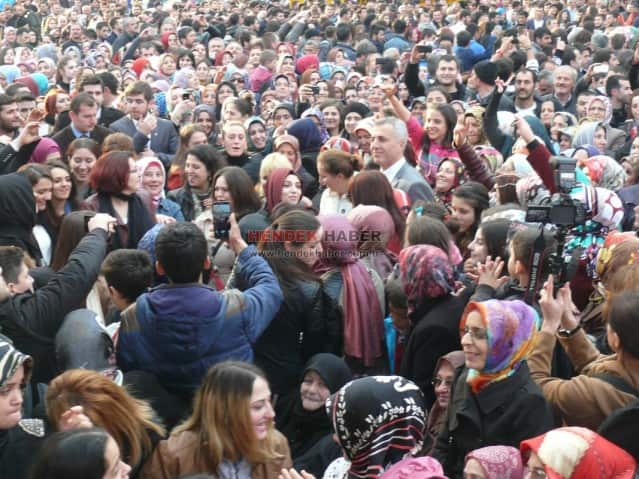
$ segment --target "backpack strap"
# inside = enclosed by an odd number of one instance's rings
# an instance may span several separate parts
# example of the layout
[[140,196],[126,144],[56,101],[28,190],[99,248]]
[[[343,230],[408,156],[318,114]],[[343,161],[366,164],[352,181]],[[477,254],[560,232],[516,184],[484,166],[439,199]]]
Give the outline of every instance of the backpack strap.
[[639,391],[632,386],[628,384],[625,380],[618,376],[606,373],[600,373],[592,376],[591,377],[599,379],[611,385],[616,389],[627,394],[634,395],[635,397],[639,397]]

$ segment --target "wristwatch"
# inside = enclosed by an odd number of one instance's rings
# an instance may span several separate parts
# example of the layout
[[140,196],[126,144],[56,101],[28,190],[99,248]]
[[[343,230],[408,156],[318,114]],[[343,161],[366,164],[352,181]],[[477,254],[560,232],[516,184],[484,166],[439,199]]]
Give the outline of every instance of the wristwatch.
[[571,337],[578,332],[581,328],[581,324],[578,324],[574,329],[570,330],[562,328],[561,328],[557,331],[557,335],[562,338],[569,338]]

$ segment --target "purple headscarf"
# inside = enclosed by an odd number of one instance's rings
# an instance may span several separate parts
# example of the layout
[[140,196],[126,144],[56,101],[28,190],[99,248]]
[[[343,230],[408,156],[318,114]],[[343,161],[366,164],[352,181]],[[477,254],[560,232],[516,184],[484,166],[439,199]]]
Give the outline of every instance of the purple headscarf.
[[32,153],[30,157],[29,162],[34,163],[45,163],[49,155],[53,153],[57,153],[61,155],[61,150],[58,144],[54,140],[44,137],[46,138],[41,138]]
[[345,354],[362,360],[366,366],[372,365],[375,360],[383,355],[384,339],[384,331],[382,309],[377,298],[377,291],[370,274],[358,257],[358,236],[356,230],[345,216],[335,215],[318,217],[324,231],[322,242],[324,252],[319,263],[315,268],[317,273],[322,274],[336,269],[340,270],[343,280],[342,296],[343,300],[344,322]]

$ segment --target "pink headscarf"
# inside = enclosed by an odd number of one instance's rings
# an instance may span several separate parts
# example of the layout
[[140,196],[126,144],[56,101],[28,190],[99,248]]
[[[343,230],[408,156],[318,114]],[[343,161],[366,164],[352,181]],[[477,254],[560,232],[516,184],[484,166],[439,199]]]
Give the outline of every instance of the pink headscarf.
[[384,331],[382,310],[378,300],[377,290],[367,269],[358,258],[357,247],[357,232],[353,226],[346,217],[339,215],[326,215],[318,218],[324,230],[322,243],[324,251],[322,258],[315,268],[316,273],[321,274],[337,269],[342,273],[343,283],[342,293],[344,316],[344,348],[345,354],[362,360],[366,366],[371,366],[375,360],[383,355],[384,341]]
[[484,470],[487,478],[514,479],[523,479],[523,466],[520,453],[517,449],[509,446],[490,446],[471,451],[466,457],[466,462],[470,459],[475,459],[481,466]]
[[397,256],[390,252],[387,248],[388,243],[395,233],[395,225],[392,217],[389,212],[379,206],[369,205],[357,205],[347,216],[348,218],[360,234],[360,241],[358,247],[361,253],[371,255],[373,269],[379,274],[381,278],[385,278],[389,275],[397,261]]
[[49,155],[58,152],[61,156],[61,150],[58,144],[53,140],[49,138],[41,138],[32,153],[30,157],[29,162],[34,163],[45,163]]
[[138,189],[144,189],[142,185],[143,181],[144,172],[151,166],[158,166],[163,175],[163,187],[161,194],[152,196],[152,203],[156,211],[160,201],[164,195],[163,191],[166,184],[166,172],[164,167],[162,163],[158,158],[154,157],[143,157],[135,163],[138,171]]

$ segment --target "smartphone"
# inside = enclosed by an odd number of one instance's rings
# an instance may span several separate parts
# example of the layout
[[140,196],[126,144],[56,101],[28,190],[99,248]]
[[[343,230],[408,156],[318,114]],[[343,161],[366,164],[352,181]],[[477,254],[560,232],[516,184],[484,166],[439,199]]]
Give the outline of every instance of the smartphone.
[[609,66],[606,64],[602,64],[594,66],[593,71],[594,74],[607,74],[609,70]]
[[214,231],[214,236],[216,239],[225,240],[229,238],[230,222],[229,218],[231,214],[231,207],[229,201],[220,201],[218,202],[214,202],[212,208],[213,225]]
[[311,86],[310,89],[313,95],[318,95],[320,92],[320,88],[317,86]]
[[186,92],[182,94],[182,100],[190,100],[191,98],[191,94],[190,92]]
[[417,45],[417,51],[420,53],[424,54],[431,53],[433,49],[434,48],[430,45]]
[[387,63],[387,62],[386,58],[377,58],[376,61],[376,65],[383,65]]

